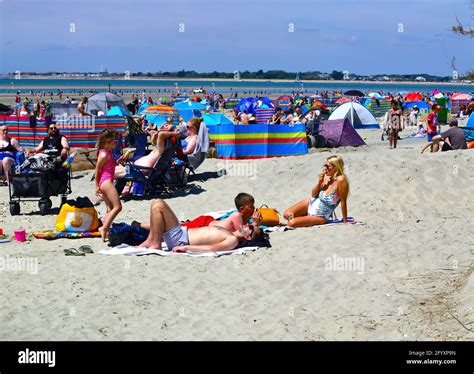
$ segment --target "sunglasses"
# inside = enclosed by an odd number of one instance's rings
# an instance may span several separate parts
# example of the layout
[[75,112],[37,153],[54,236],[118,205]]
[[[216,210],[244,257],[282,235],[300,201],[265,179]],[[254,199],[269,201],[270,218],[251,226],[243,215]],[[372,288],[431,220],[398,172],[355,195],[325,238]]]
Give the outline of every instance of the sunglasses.
[[194,129],[194,127],[192,126],[186,126],[187,129]]
[[57,129],[57,127],[49,127],[49,130],[53,130]]

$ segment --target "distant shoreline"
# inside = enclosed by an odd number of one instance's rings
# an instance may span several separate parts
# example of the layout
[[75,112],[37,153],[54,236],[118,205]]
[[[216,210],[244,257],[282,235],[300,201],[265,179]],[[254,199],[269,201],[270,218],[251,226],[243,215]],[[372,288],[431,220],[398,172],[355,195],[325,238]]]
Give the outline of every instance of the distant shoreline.
[[[45,76],[34,76],[17,80],[13,78],[0,78],[3,80],[9,80],[12,82],[26,80],[39,80],[59,81],[66,80],[89,81],[104,81],[105,86],[110,81],[141,81],[158,82],[162,81],[189,82],[228,82],[243,83],[247,82],[256,83],[280,83],[309,84],[313,83],[320,84],[341,84],[374,85],[420,85],[459,86],[474,86],[474,83],[460,82],[443,82],[429,81],[425,82],[411,81],[370,81],[348,80],[301,80],[301,82],[295,82],[294,80],[274,79],[269,80],[263,79],[243,79],[239,81],[231,79],[221,78],[161,78],[135,77],[128,79],[114,77],[102,78],[82,78],[78,77],[60,78]],[[10,88],[10,84],[0,84],[0,88]],[[72,84],[68,84],[63,87],[85,87]],[[52,84],[50,81],[47,87],[56,87],[61,85]]]

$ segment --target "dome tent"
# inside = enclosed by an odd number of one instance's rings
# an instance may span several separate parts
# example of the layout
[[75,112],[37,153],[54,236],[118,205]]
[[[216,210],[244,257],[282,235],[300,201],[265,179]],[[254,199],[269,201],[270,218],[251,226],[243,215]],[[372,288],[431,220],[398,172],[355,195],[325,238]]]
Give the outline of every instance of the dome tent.
[[379,128],[379,124],[373,115],[369,111],[369,110],[360,104],[355,102],[349,102],[341,105],[333,112],[329,118],[329,120],[334,120],[343,119],[347,118],[354,128],[358,129],[375,128]]
[[106,114],[111,107],[117,106],[123,109],[128,114],[128,110],[126,107],[122,98],[121,97],[110,92],[102,92],[88,98],[86,109],[87,113],[96,114],[100,111]]

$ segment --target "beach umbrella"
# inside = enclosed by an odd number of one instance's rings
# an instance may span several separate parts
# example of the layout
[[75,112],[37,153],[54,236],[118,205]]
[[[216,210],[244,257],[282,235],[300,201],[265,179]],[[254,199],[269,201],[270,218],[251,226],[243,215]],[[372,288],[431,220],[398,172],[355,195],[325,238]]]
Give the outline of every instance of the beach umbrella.
[[472,98],[472,96],[468,94],[462,93],[455,93],[451,95],[450,100],[467,101],[471,100]]
[[293,98],[291,96],[287,95],[282,95],[284,96],[280,96],[277,100],[278,101],[291,101],[289,102],[293,101]]
[[358,97],[364,96],[364,93],[358,90],[350,90],[345,92],[344,91],[344,95],[351,96],[360,96]]
[[433,96],[435,99],[440,99],[444,98],[444,95],[442,93],[438,93]]
[[414,101],[421,101],[423,97],[419,92],[412,92],[405,95],[405,101],[409,102]]
[[351,102],[351,100],[347,98],[342,98],[338,100],[334,103],[338,104],[342,104],[346,103]]
[[147,114],[145,115],[152,114],[159,114],[164,115],[169,114],[171,115],[177,113],[177,110],[171,107],[167,106],[155,105],[157,106],[150,106],[146,108],[142,111],[142,114]]

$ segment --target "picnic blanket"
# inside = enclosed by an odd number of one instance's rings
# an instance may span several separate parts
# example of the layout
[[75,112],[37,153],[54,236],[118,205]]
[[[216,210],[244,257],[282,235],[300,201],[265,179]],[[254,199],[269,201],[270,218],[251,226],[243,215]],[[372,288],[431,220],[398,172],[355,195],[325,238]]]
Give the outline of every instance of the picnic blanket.
[[47,231],[41,232],[34,232],[33,235],[36,239],[41,239],[52,240],[65,238],[68,239],[93,238],[97,237],[101,237],[100,231],[92,232],[67,232]]

